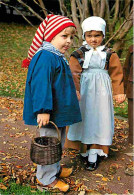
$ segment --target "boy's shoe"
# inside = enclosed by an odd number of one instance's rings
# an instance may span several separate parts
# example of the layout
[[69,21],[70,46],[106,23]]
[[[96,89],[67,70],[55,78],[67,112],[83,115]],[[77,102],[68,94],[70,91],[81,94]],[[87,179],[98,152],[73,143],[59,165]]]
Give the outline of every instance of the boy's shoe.
[[69,185],[65,183],[58,179],[54,180],[54,182],[52,182],[52,183],[48,185],[44,185],[37,179],[36,178],[37,184],[37,189],[42,192],[46,190],[51,191],[55,192],[53,191],[58,190],[61,192],[67,192],[69,189]]
[[91,162],[88,162],[86,168],[87,170],[92,171],[96,170],[98,167],[98,162],[96,161],[95,163]]
[[61,178],[65,178],[70,176],[73,170],[72,168],[63,168],[63,166],[58,174],[59,177]]

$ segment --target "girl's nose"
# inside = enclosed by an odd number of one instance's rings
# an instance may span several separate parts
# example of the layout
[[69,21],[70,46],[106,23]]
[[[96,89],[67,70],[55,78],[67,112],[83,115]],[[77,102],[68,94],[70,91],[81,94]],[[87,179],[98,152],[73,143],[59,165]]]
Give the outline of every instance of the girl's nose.
[[96,39],[93,35],[92,40],[93,41],[97,40]]

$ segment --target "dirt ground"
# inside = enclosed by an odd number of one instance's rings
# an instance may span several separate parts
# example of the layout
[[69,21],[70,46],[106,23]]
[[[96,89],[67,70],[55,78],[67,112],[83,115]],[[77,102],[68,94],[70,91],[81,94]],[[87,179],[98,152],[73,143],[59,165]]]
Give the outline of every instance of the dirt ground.
[[[109,157],[105,160],[99,165],[98,169],[92,172],[85,170],[85,166],[80,160],[78,151],[67,149],[64,150],[61,162],[62,165],[69,167],[73,167],[73,174],[69,177],[64,180],[70,184],[70,190],[67,194],[71,195],[80,194],[80,195],[87,194],[134,194],[133,185],[133,145],[128,143],[128,125],[127,120],[123,120],[115,118],[115,134],[113,144],[110,149]],[[36,165],[32,163],[29,157],[29,152],[30,148],[31,140],[33,136],[37,136],[36,131],[36,127],[24,125],[22,118],[22,114],[23,104],[22,100],[20,100],[9,98],[1,97],[0,100],[0,176],[7,185],[11,178],[15,178],[16,183],[29,183],[33,191],[36,191],[35,172],[36,174]]]

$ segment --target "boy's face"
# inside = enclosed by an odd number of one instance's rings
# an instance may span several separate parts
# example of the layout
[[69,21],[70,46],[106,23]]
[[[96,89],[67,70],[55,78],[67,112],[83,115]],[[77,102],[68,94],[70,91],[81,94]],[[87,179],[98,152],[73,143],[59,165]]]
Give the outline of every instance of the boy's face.
[[66,28],[58,34],[52,39],[51,44],[63,54],[69,49],[72,44],[74,35],[74,29],[71,29],[74,27],[68,27]]
[[103,40],[103,36],[104,37],[101,31],[89,31],[85,32],[85,39],[88,44],[89,45],[95,49],[96,47],[100,46]]

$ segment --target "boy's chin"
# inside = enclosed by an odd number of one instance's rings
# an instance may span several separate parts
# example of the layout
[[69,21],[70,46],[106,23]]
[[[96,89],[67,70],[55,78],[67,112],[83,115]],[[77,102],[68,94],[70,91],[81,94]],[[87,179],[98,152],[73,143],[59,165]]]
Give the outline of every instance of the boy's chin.
[[62,51],[64,50],[60,51],[62,54],[65,54],[67,50]]

